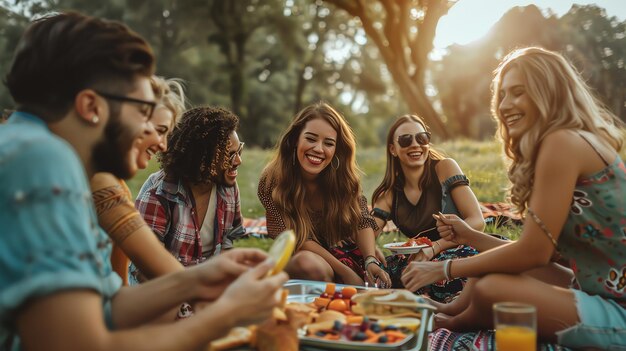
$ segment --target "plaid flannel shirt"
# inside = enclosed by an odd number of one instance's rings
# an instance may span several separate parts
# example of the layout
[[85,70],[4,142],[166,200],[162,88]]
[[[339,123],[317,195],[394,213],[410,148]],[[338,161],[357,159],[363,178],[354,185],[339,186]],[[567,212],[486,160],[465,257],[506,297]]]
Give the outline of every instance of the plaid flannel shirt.
[[196,264],[201,262],[213,255],[217,255],[223,249],[232,248],[232,241],[244,235],[245,231],[242,224],[238,186],[228,187],[217,184],[217,201],[214,228],[213,250],[208,254],[203,255],[200,231],[203,223],[198,223],[195,207],[191,192],[179,181],[173,182],[167,181],[162,170],[150,175],[139,192],[135,205],[144,219],[170,252],[185,266]]

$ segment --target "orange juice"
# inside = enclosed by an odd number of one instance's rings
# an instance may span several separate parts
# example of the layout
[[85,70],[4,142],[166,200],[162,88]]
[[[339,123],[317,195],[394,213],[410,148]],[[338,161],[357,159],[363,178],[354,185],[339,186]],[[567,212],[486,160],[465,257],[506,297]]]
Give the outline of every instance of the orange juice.
[[497,326],[496,331],[496,351],[536,351],[536,342],[537,337],[535,331],[529,328],[517,326],[508,326]]

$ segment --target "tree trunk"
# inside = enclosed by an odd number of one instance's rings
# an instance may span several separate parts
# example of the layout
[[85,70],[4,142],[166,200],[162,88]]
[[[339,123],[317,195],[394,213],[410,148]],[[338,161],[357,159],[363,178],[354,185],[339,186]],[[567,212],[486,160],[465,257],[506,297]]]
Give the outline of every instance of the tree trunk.
[[358,17],[369,39],[375,43],[404,100],[412,112],[421,116],[434,132],[443,139],[448,138],[449,134],[442,120],[432,105],[426,94],[425,78],[425,68],[428,62],[428,55],[433,47],[433,41],[437,24],[439,20],[455,2],[450,0],[423,0],[419,1],[409,0],[325,0],[353,16]]

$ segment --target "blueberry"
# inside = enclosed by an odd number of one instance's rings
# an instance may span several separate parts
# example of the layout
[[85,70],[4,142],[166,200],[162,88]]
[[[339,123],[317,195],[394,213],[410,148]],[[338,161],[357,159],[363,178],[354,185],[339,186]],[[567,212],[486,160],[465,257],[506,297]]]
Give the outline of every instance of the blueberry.
[[316,336],[323,337],[326,335],[326,332],[322,331],[317,331],[315,334]]
[[379,337],[378,342],[380,343],[384,343],[388,342],[388,337],[385,335],[383,335]]
[[333,330],[340,331],[343,329],[343,325],[340,320],[335,320],[333,326]]
[[394,325],[389,325],[385,327],[384,330],[398,330],[398,327]]
[[363,332],[359,332],[354,336],[353,340],[356,341],[361,341],[366,339],[367,337],[365,333]]
[[370,328],[373,332],[378,333],[381,331],[381,327],[380,324],[376,323],[372,323],[370,327]]

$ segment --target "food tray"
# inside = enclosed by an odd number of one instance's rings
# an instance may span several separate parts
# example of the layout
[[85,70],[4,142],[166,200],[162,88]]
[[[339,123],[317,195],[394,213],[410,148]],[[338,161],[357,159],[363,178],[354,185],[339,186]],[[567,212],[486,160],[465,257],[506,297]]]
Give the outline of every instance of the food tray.
[[313,351],[314,350],[353,350],[376,351],[403,350],[411,350],[415,349],[415,334],[410,334],[405,339],[395,343],[387,344],[355,342],[356,341],[335,341],[306,337],[300,337],[301,350]]
[[[432,328],[431,323],[432,311],[426,308],[422,308],[418,310],[421,314],[420,326],[416,333],[399,342],[391,344],[366,344],[361,342],[343,341],[334,341],[305,337],[300,337],[301,350],[307,351],[330,350],[361,350],[376,351],[427,350],[427,334]],[[289,280],[283,287],[289,291],[287,302],[296,302],[309,303],[325,291],[326,282],[302,280]],[[369,288],[355,286],[360,293]],[[342,288],[349,285],[336,284],[337,288]]]

